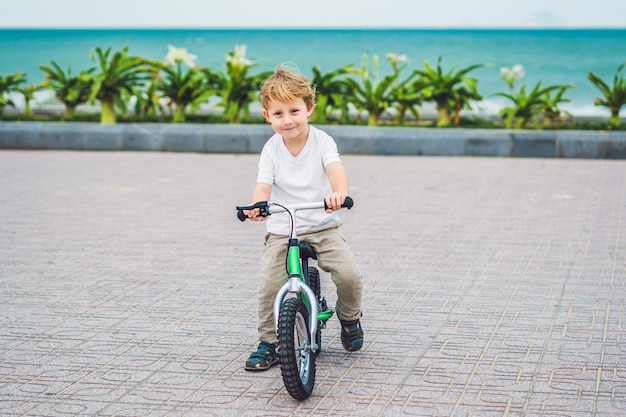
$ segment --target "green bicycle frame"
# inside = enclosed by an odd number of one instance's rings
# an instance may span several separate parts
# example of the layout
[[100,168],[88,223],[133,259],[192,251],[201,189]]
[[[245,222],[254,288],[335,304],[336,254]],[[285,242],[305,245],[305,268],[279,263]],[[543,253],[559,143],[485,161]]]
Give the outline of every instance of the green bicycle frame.
[[288,272],[289,276],[295,275],[299,275],[303,280],[303,271],[300,262],[300,251],[299,244],[297,239],[290,239],[287,257]]
[[[300,260],[300,252],[299,241],[296,239],[290,239],[288,250],[287,259],[288,275],[291,277],[298,276],[300,280],[305,281],[304,276],[304,269],[302,264],[307,267],[307,260]],[[326,321],[331,318],[333,314],[333,309],[318,312],[318,321]],[[310,308],[310,302],[304,293],[298,293],[298,297],[303,301],[308,308]]]

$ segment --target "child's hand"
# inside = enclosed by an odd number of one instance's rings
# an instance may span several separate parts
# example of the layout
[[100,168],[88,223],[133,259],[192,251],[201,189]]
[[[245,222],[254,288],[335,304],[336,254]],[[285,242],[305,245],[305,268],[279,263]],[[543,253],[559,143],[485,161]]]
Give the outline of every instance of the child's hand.
[[260,214],[260,209],[256,208],[258,209],[248,210],[243,210],[243,213],[247,216],[249,220],[256,221],[264,221],[268,218],[266,217],[258,215]]
[[339,193],[333,193],[325,198],[325,204],[329,207],[326,211],[327,213],[331,213],[334,211],[341,209],[342,205],[345,201],[347,194]]

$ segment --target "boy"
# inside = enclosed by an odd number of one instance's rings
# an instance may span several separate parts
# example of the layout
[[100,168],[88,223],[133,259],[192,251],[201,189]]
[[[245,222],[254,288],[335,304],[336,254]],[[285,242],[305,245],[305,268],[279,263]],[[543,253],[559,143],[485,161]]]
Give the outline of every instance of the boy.
[[[358,271],[354,257],[339,229],[340,221],[337,213],[349,192],[348,176],[340,159],[335,141],[328,135],[307,123],[315,104],[315,91],[306,79],[279,66],[273,75],[266,80],[260,93],[263,116],[271,125],[275,133],[268,141],[261,152],[257,182],[252,192],[251,203],[262,201],[275,201],[282,204],[325,200],[330,209],[301,211],[298,218],[298,237],[309,243],[317,251],[319,268],[330,273],[337,288],[338,299],[336,311],[342,327],[341,336],[342,344],[347,351],[357,351],[363,346],[363,332],[359,320],[361,316],[362,276]],[[251,220],[262,221],[267,219],[265,243],[260,273],[259,296],[259,345],[257,351],[252,353],[245,365],[246,370],[259,371],[268,369],[277,363],[277,337],[274,325],[273,308],[274,296],[286,281],[285,268],[285,256],[288,244],[289,223],[285,212],[266,217],[259,216],[259,209],[243,211]]]

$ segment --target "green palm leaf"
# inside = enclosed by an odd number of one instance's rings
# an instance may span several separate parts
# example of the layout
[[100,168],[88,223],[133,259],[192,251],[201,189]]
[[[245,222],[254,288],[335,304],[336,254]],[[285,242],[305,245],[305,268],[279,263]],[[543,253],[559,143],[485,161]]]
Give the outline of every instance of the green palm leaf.
[[0,115],[2,115],[6,106],[14,106],[13,102],[8,96],[9,93],[19,91],[19,85],[26,81],[25,74],[23,71],[18,73],[13,73],[6,76],[0,75]]
[[116,107],[126,112],[126,100],[133,94],[135,89],[142,85],[150,76],[150,67],[145,59],[128,55],[128,46],[116,52],[109,58],[111,51],[110,47],[103,51],[98,47],[91,52],[92,60],[96,59],[100,72],[92,77],[94,81],[90,98],[93,101],[97,99],[102,103],[101,123],[105,124],[116,123]]
[[626,103],[626,81],[621,73],[626,66],[626,62],[625,62],[619,66],[613,78],[613,87],[610,86],[597,76],[591,72],[588,73],[588,79],[599,89],[603,96],[604,97],[596,97],[594,104],[597,106],[607,107],[611,113],[610,122],[611,126],[619,126],[620,122],[619,114],[621,109]]
[[95,66],[84,70],[74,77],[70,66],[65,73],[55,61],[51,61],[49,65],[41,65],[39,68],[45,73],[45,77],[41,87],[54,90],[56,98],[65,105],[65,118],[71,118],[74,116],[77,106],[89,101],[93,82],[91,75],[95,69]]
[[440,55],[436,69],[432,67],[428,61],[424,61],[424,70],[416,70],[416,74],[420,75],[424,80],[426,84],[424,88],[426,99],[435,103],[437,107],[438,117],[437,126],[446,126],[451,124],[450,114],[454,113],[457,124],[460,110],[466,108],[471,100],[481,100],[482,96],[477,92],[477,79],[465,76],[470,72],[484,65],[477,64],[458,70],[454,67],[449,71],[444,73],[441,64],[442,58]]

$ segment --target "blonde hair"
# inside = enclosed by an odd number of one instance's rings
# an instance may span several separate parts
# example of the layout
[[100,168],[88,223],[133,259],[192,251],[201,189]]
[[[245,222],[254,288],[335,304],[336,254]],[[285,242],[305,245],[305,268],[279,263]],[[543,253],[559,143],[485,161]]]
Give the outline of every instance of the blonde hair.
[[276,69],[273,75],[268,78],[264,83],[261,89],[259,96],[263,109],[268,109],[271,101],[276,101],[286,103],[291,102],[301,97],[309,110],[315,106],[315,90],[307,79],[300,74],[287,70],[283,65],[279,65]]

